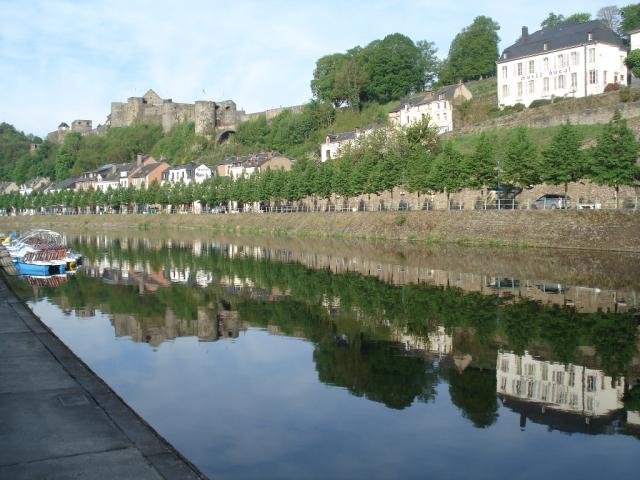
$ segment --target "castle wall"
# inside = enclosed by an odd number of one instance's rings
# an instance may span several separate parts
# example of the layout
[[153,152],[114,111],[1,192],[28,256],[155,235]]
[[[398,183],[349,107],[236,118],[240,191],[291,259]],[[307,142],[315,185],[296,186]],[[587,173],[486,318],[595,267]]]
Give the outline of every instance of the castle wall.
[[216,124],[215,102],[209,101],[195,101],[195,133],[198,135],[204,135],[214,132]]

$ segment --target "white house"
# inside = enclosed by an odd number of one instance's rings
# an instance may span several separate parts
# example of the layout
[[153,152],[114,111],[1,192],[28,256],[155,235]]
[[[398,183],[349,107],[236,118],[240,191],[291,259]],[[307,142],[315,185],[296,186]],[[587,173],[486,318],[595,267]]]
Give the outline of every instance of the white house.
[[430,125],[435,126],[441,134],[453,131],[453,103],[460,102],[471,99],[473,95],[466,86],[462,84],[446,86],[435,92],[426,92],[420,95],[406,99],[401,101],[399,106],[390,111],[389,118],[391,124],[400,127],[410,125],[421,121],[428,117]]
[[110,189],[116,189],[120,187],[127,188],[129,175],[137,168],[136,163],[128,163],[124,164],[110,165],[109,169],[98,172],[95,176],[95,184],[94,182],[95,189],[104,192],[108,191]]
[[627,68],[625,62],[627,51],[620,36],[599,21],[566,24],[537,31],[529,35],[527,27],[522,27],[522,36],[512,45],[505,49],[497,62],[497,90],[498,101],[501,106],[511,106],[519,103],[529,106],[534,100],[558,97],[581,97],[603,93],[607,84],[615,83],[626,85],[628,78]]
[[369,129],[362,131],[359,129],[354,130],[354,131],[335,134],[330,134],[326,136],[325,141],[321,146],[321,161],[323,162],[340,157],[342,151],[349,146],[353,146],[361,136],[367,135],[373,131],[373,129]]
[[214,170],[210,167],[204,164],[202,164],[191,162],[185,164],[173,166],[164,171],[162,175],[162,184],[169,183],[173,184],[180,182],[187,184],[194,182],[199,184],[210,178],[214,174]]
[[522,355],[504,352],[499,352],[497,358],[496,374],[497,380],[497,393],[509,397],[540,404],[548,409],[594,417],[605,415],[622,408],[625,385],[624,377],[615,379],[600,370],[577,365],[546,361],[535,358],[526,352]]

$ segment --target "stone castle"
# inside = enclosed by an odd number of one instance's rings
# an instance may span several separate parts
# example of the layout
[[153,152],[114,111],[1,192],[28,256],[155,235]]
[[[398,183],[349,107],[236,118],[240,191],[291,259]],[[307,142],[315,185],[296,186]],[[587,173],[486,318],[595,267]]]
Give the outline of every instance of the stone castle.
[[242,110],[238,110],[234,101],[228,100],[219,102],[209,101],[196,101],[192,104],[174,102],[170,99],[163,99],[151,88],[141,97],[129,97],[126,102],[111,102],[111,111],[104,125],[99,125],[94,130],[91,120],[73,120],[71,127],[64,122],[59,125],[57,130],[48,134],[47,140],[60,143],[66,134],[71,131],[82,135],[95,134],[104,134],[108,128],[125,127],[137,124],[153,124],[162,126],[164,133],[168,132],[177,124],[188,122],[193,122],[195,126],[195,134],[214,138],[221,143],[237,130],[237,126],[242,122],[264,115],[269,120],[287,108],[296,111],[300,111],[302,107],[298,106],[271,109],[267,111],[247,114]]

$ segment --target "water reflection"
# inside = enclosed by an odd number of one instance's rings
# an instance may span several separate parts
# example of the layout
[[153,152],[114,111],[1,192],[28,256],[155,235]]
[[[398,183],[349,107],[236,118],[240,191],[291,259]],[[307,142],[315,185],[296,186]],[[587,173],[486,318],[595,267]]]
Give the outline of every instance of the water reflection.
[[[408,416],[416,409],[437,408],[452,425],[461,417],[471,429],[509,431],[512,426],[499,420],[515,415],[519,420],[513,425],[528,430],[527,421],[567,433],[627,434],[640,438],[640,406],[629,400],[640,375],[635,289],[622,286],[613,290],[544,281],[378,263],[369,259],[215,242],[177,242],[83,237],[73,245],[88,259],[82,272],[59,285],[17,285],[35,304],[44,301],[82,319],[106,314],[117,337],[146,343],[155,348],[182,337],[196,337],[201,342],[235,341],[240,347],[259,331],[287,339],[302,339],[311,345],[311,360],[319,383]],[[377,430],[370,426],[383,444],[384,424]],[[235,463],[233,472],[248,474]],[[441,402],[454,408],[443,412]],[[335,413],[337,422],[344,420],[339,411]],[[206,368],[190,362],[190,368]],[[186,441],[184,448],[197,448]],[[418,472],[409,468],[409,477]]]

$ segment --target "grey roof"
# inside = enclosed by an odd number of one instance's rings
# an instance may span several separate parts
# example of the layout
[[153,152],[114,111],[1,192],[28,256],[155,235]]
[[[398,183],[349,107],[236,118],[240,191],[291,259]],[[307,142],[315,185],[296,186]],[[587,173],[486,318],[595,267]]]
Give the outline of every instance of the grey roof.
[[160,163],[154,163],[147,165],[143,166],[132,175],[132,178],[143,178],[145,177],[157,167]]
[[356,131],[352,131],[348,132],[345,132],[336,134],[334,133],[328,135],[329,139],[333,142],[338,142],[355,139],[357,135],[356,136]]
[[415,96],[410,97],[402,98],[399,105],[391,110],[390,109],[390,113],[394,113],[398,112],[402,110],[407,106],[412,107],[428,103],[433,98],[431,92],[425,92]]
[[[624,43],[620,36],[598,20],[581,23],[571,23],[540,30],[521,38],[512,45],[505,49],[498,63],[545,52],[544,44],[547,43],[547,51],[550,51],[599,42],[614,45],[624,48]],[[588,33],[592,33],[592,41],[588,40]]]
[[166,171],[173,170],[194,170],[201,165],[203,163],[189,162],[184,164],[172,166]]
[[69,128],[69,125],[65,122],[63,122],[59,124],[58,128]]

